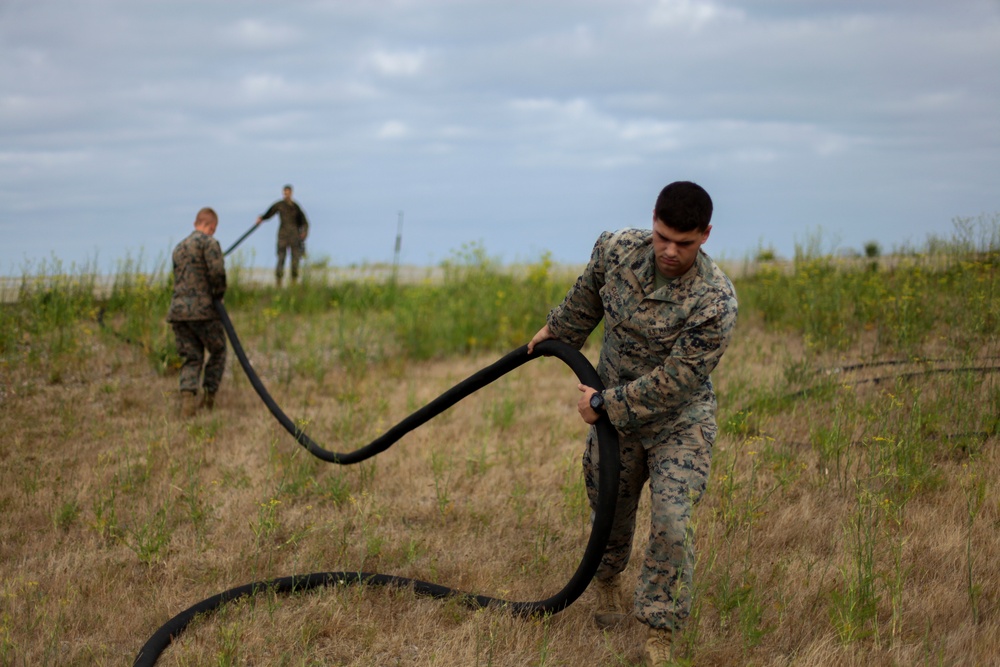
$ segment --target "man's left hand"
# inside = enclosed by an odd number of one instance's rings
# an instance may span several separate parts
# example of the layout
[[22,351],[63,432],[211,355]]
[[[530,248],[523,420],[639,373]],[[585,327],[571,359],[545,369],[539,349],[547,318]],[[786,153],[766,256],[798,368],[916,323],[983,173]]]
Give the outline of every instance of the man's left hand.
[[591,425],[597,422],[600,416],[591,406],[590,401],[591,398],[598,390],[580,383],[577,388],[583,393],[578,402],[578,411],[581,417],[586,423]]

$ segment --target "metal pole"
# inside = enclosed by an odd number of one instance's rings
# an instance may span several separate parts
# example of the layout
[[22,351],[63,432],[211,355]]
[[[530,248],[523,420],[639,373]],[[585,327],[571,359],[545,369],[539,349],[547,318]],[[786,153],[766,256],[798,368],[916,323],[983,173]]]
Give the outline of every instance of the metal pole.
[[401,209],[398,213],[397,233],[395,243],[392,278],[393,282],[395,283],[398,273],[398,268],[401,248],[402,232],[404,212]]

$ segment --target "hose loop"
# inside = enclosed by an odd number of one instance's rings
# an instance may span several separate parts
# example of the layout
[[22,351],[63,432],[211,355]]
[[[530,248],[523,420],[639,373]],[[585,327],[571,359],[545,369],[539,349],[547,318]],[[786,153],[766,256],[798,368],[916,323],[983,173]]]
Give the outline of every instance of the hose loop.
[[[206,599],[176,615],[154,633],[137,655],[132,667],[151,667],[166,648],[196,616],[209,612],[230,601],[265,591],[286,593],[339,584],[361,584],[408,588],[419,594],[439,598],[459,597],[471,607],[499,607],[519,616],[535,616],[558,613],[573,603],[586,589],[596,572],[609,539],[616,506],[620,463],[618,434],[605,414],[595,424],[599,449],[599,480],[598,499],[591,526],[591,533],[577,569],[563,588],[546,599],[535,601],[510,601],[483,595],[461,592],[439,584],[386,574],[363,572],[326,572],[294,575],[238,586]],[[271,396],[250,363],[224,306],[219,299],[214,304],[238,359],[251,384],[272,414],[291,436],[312,455],[324,461],[341,465],[358,463],[385,451],[405,435],[434,418],[463,399],[530,361],[545,356],[558,358],[571,368],[581,383],[603,391],[604,386],[592,364],[581,352],[559,341],[549,340],[535,345],[535,352],[529,356],[526,345],[518,348],[449,389],[368,444],[352,452],[341,453],[329,450],[316,443],[285,414]]]

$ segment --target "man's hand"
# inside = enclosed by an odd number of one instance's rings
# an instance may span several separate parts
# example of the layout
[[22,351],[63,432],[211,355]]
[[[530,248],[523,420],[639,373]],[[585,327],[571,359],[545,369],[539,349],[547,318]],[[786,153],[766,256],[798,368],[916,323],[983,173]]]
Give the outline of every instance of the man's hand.
[[260,216],[258,216],[255,223],[256,225],[260,225],[263,221],[263,218]]
[[546,324],[532,337],[527,346],[527,350],[528,354],[532,354],[535,345],[545,340],[552,339],[553,337],[549,329],[548,323]]
[[592,425],[599,419],[600,415],[591,407],[590,402],[591,398],[598,390],[580,383],[577,388],[583,393],[578,402],[578,411],[582,419],[588,424]]

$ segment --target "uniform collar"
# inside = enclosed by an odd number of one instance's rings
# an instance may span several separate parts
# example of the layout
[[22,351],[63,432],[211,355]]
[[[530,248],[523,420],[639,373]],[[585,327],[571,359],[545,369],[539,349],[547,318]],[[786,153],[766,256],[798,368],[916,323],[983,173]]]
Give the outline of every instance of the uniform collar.
[[683,299],[682,295],[686,294],[690,285],[698,279],[702,272],[703,265],[707,258],[703,251],[699,250],[697,257],[690,268],[683,274],[677,277],[659,290],[653,291],[655,284],[655,259],[651,242],[645,252],[645,262],[637,276],[641,282],[644,294],[651,299],[673,303],[681,303]]

